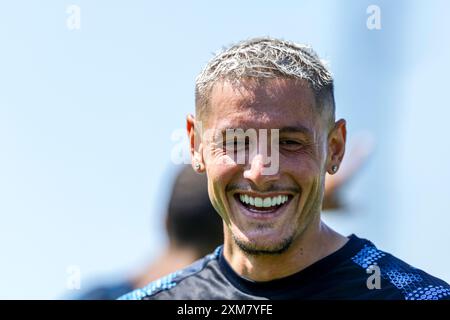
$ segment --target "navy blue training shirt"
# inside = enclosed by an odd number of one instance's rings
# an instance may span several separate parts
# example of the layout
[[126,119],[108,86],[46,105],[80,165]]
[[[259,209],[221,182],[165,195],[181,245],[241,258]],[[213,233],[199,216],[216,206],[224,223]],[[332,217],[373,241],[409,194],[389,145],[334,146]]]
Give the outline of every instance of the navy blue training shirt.
[[[420,270],[411,266],[390,254],[377,249],[373,243],[367,240],[351,235],[343,247],[306,268],[292,275],[283,278],[265,282],[255,282],[238,275],[230,266],[225,259],[220,246],[213,252],[189,266],[153,282],[141,289],[135,290],[119,298],[132,300],[211,299],[257,300],[264,299],[303,299],[307,300],[342,299],[432,300],[450,299],[450,287],[447,283]],[[377,266],[379,271],[380,284],[379,288],[368,289],[368,278],[376,274],[372,271],[366,271],[371,266]]]

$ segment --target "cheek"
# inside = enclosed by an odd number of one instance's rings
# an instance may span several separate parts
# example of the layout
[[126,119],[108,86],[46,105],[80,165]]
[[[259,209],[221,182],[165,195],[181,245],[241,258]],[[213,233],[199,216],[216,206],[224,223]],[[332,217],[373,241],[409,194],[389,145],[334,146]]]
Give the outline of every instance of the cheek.
[[218,185],[222,187],[224,192],[226,186],[239,169],[239,165],[237,165],[233,158],[229,156],[220,148],[211,148],[205,152],[204,155],[206,170],[208,178],[214,186],[214,193],[217,193]]
[[206,170],[208,178],[214,186],[222,185],[224,189],[228,182],[236,172],[238,167],[235,162],[232,161],[229,157],[225,156],[220,156],[218,157],[211,157],[207,158],[205,162],[206,166]]
[[297,182],[301,184],[314,182],[316,179],[322,175],[323,165],[320,161],[309,156],[299,156],[294,158],[285,159],[282,164],[284,172],[292,176]]
[[208,178],[208,191],[211,202],[218,213],[227,221],[226,213],[229,211],[229,205],[226,192],[225,190],[232,180],[235,177],[239,174],[240,166],[236,165],[229,157],[222,155],[214,156],[210,154],[208,157],[205,157],[206,171]]
[[209,197],[213,206],[217,212],[222,218],[227,225],[230,225],[230,221],[228,212],[230,212],[230,205],[228,201],[226,192],[226,188],[230,180],[228,170],[220,166],[213,168],[207,169],[208,181],[208,189]]
[[322,166],[320,161],[315,161],[311,159],[304,159],[291,162],[289,166],[290,171],[289,172],[292,177],[302,189],[302,195],[299,199],[298,205],[301,209],[302,213],[299,217],[300,220],[308,219],[315,213],[320,206],[321,193],[323,189],[323,181]]

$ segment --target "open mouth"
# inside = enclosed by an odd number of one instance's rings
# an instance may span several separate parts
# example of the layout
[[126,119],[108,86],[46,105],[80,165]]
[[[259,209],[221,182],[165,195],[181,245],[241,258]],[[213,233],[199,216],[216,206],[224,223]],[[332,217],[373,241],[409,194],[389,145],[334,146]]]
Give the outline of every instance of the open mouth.
[[237,193],[233,196],[239,204],[249,211],[255,213],[262,214],[266,214],[273,213],[285,206],[290,202],[293,196],[289,195],[279,195],[267,197],[257,197],[251,196],[247,194],[241,193]]

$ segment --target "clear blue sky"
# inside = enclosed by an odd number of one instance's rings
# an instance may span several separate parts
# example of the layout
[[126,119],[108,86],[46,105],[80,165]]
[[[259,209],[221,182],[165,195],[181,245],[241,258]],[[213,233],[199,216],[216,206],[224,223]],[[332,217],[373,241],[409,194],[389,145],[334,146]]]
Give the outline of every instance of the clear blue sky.
[[[449,235],[448,231],[450,206],[447,200],[450,176],[447,120],[450,115],[446,86],[450,67],[449,25],[445,23],[450,6],[446,1],[279,1],[264,4],[260,1],[178,1],[155,2],[145,1],[19,1],[3,2],[0,12],[0,225],[0,298],[57,298],[66,293],[67,267],[74,265],[81,269],[83,288],[99,275],[125,274],[155,256],[165,246],[162,218],[166,191],[173,175],[171,152],[175,142],[170,139],[173,132],[184,128],[185,115],[193,110],[195,76],[217,49],[247,37],[269,35],[312,45],[321,56],[328,60],[335,76],[338,116],[348,119],[349,139],[362,130],[372,131],[377,141],[376,152],[361,174],[348,188],[347,196],[354,204],[353,211],[328,214],[325,218],[342,233],[355,232],[413,264],[450,281]],[[368,30],[366,8],[373,3],[381,7],[382,30]],[[68,30],[66,8],[72,3],[81,7],[81,30]]]

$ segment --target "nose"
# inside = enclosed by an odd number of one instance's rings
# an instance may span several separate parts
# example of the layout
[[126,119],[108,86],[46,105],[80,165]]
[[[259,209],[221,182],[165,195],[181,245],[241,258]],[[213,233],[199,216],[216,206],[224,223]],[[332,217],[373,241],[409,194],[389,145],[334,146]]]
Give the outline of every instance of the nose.
[[267,170],[265,170],[264,159],[261,154],[256,154],[250,162],[250,165],[248,169],[244,171],[243,177],[253,182],[258,188],[263,189],[269,185],[273,182],[279,179],[279,173],[273,174],[267,174]]

